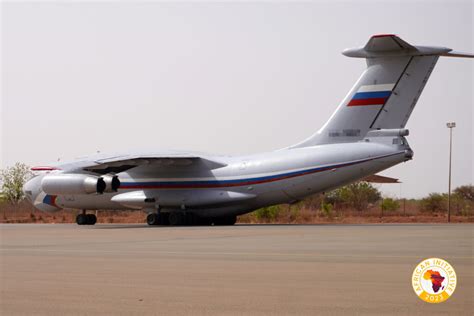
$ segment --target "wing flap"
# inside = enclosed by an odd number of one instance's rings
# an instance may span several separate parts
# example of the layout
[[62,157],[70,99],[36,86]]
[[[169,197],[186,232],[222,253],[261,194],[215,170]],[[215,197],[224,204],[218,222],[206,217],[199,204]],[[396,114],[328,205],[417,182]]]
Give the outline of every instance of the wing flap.
[[144,166],[144,165],[157,167],[180,166],[190,166],[188,165],[198,164],[202,167],[210,170],[224,167],[228,164],[210,158],[186,154],[168,154],[164,155],[157,154],[153,155],[130,155],[109,157],[95,160],[89,165],[83,167],[84,170],[100,174],[115,173],[119,173],[138,166]]

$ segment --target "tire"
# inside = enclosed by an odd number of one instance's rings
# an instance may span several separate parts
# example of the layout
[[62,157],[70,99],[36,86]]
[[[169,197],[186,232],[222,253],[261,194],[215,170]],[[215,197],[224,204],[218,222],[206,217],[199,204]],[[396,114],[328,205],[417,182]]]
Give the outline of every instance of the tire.
[[224,225],[233,225],[235,224],[237,220],[237,216],[229,216],[227,217],[226,217]]
[[171,212],[168,217],[169,225],[176,226],[182,225],[184,221],[184,217],[182,213],[180,212]]
[[169,225],[169,213],[165,212],[163,212],[160,214],[161,218],[160,219],[161,225]]
[[76,217],[76,223],[79,225],[86,225],[87,223],[87,218],[86,214],[78,214]]
[[188,226],[192,226],[200,224],[199,223],[199,218],[193,213],[186,213],[184,219],[184,224]]
[[215,224],[216,220],[215,218],[203,217],[197,217],[196,220],[196,225],[205,226],[213,226],[211,225]]
[[215,218],[213,221],[215,226],[216,225],[222,226],[224,225],[228,226],[233,225],[236,223],[237,217],[235,216],[227,216],[225,217],[221,217]]
[[95,225],[97,221],[97,218],[95,214],[87,214],[86,217],[87,225]]
[[150,213],[149,215],[148,213],[146,220],[148,225],[152,226],[161,224],[160,223],[160,221],[159,214],[155,213]]

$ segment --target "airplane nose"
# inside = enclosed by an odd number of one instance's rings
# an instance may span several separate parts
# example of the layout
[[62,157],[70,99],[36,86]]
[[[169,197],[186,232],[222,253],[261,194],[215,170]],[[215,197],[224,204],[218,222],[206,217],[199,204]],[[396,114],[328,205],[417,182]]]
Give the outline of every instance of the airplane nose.
[[34,199],[33,194],[33,185],[32,183],[33,179],[32,179],[30,180],[29,180],[24,184],[22,189],[25,196],[27,200],[31,203],[33,203]]
[[23,188],[22,188],[26,198],[30,203],[34,205],[38,202],[37,200],[39,196],[42,192],[41,187],[41,183],[42,177],[40,176],[35,176],[27,181],[23,186]]
[[43,177],[40,175],[34,177],[25,183],[23,187],[23,191],[27,200],[36,208],[42,211],[48,212],[52,212],[56,211],[60,209],[55,203],[56,199],[56,196],[47,195],[42,189],[41,183]]

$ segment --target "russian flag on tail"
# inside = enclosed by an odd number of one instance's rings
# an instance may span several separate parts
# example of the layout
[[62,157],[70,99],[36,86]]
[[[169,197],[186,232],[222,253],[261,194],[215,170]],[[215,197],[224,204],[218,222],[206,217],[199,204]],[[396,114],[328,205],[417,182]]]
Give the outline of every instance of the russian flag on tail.
[[360,86],[356,94],[352,98],[350,102],[349,102],[347,106],[358,106],[377,105],[381,105],[385,104],[385,103],[392,93],[392,90],[395,84],[378,84],[374,85],[366,85]]

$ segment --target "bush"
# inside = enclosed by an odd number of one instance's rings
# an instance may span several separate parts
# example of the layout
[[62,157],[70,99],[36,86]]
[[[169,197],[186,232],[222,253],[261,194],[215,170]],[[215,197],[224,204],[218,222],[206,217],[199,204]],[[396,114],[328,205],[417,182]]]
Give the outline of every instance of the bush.
[[321,207],[320,206],[324,199],[324,196],[321,194],[315,194],[306,198],[297,204],[300,208],[304,208],[312,210],[317,210]]
[[333,205],[329,203],[321,202],[321,212],[323,216],[330,218],[332,217],[332,213]]
[[422,211],[431,212],[444,211],[447,209],[446,204],[446,198],[444,195],[437,193],[430,193],[428,197],[424,198],[420,201],[420,207]]
[[382,202],[381,207],[383,211],[395,211],[399,209],[400,207],[400,205],[398,201],[394,199],[390,198],[384,198]]
[[279,206],[275,206],[270,206],[261,208],[255,211],[254,212],[255,215],[257,219],[262,220],[275,220],[278,216],[280,212],[280,210]]
[[290,212],[289,221],[292,222],[296,220],[299,217],[300,213],[300,209],[297,207],[290,207],[289,212]]

